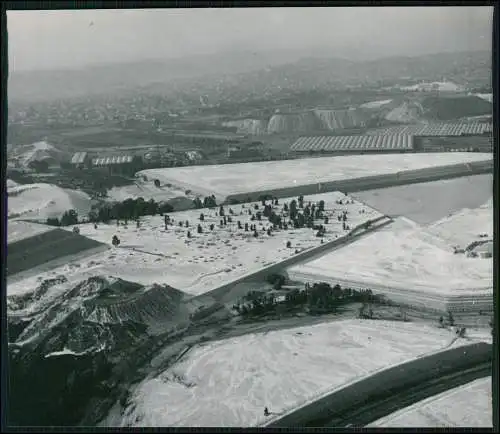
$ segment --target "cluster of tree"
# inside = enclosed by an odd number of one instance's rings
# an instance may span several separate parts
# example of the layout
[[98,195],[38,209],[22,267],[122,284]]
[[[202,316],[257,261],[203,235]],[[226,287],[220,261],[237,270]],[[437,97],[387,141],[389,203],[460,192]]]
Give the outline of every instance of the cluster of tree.
[[214,208],[217,206],[215,194],[210,196],[204,197],[203,201],[198,197],[193,200],[193,203],[196,209],[207,208]]
[[[284,211],[289,213],[290,220],[294,228],[301,228],[305,227],[312,228],[319,231],[318,236],[322,236],[326,230],[322,225],[316,225],[314,220],[323,220],[324,224],[328,224],[328,217],[324,217],[325,206],[325,202],[322,200],[315,204],[309,203],[304,206],[304,198],[301,194],[297,200],[293,200],[288,204],[284,204]],[[303,212],[298,212],[300,208]]]
[[47,225],[54,226],[67,226],[74,225],[78,224],[78,214],[76,210],[72,209],[63,213],[62,217],[60,219],[56,217],[51,218],[47,218],[46,223]]
[[[283,301],[278,301],[276,297],[272,294],[253,291],[249,293],[239,302],[232,307],[243,316],[256,316],[264,314],[275,313],[281,308],[296,309],[300,309],[307,308],[310,313],[322,313],[333,312],[342,305],[349,303],[358,302],[363,303],[362,311],[362,317],[373,318],[373,313],[370,306],[373,304],[384,304],[388,301],[381,295],[376,295],[369,289],[360,290],[349,288],[343,288],[339,285],[332,286],[324,282],[311,285],[306,284],[304,289],[293,289],[285,293]],[[277,289],[281,288],[284,282],[284,277],[277,275],[270,275],[267,280]],[[369,307],[369,314],[365,313],[366,307]]]
[[49,172],[49,164],[47,160],[34,160],[29,162],[28,167],[38,173],[45,173]]
[[[127,199],[124,201],[111,204],[105,204],[95,209],[92,209],[85,220],[94,223],[102,222],[107,223],[113,220],[137,220],[140,216],[161,214],[162,215],[173,211],[174,209],[169,203],[159,203],[151,199],[147,202],[141,197],[136,199]],[[67,226],[74,225],[79,223],[78,213],[73,209],[65,212],[60,219],[56,217],[47,219],[46,224],[54,226]]]
[[280,290],[285,283],[286,283],[286,279],[283,275],[275,273],[274,273],[267,276],[266,281],[272,285],[275,290]]
[[100,207],[96,210],[93,210],[89,213],[88,218],[90,222],[100,222],[107,223],[112,220],[135,220],[142,216],[151,215],[153,216],[158,214],[162,215],[169,212],[172,212],[174,209],[171,204],[155,202],[153,198],[146,202],[142,197],[135,199],[127,199],[124,201],[111,204],[106,204]]

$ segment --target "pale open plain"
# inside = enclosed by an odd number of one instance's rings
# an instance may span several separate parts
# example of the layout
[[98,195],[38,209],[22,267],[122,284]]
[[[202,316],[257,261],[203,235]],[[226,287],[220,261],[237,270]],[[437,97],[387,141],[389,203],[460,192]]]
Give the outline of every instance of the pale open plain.
[[357,178],[369,176],[395,173],[403,171],[427,168],[479,161],[487,161],[492,159],[492,153],[423,153],[421,154],[360,155],[330,157],[234,164],[179,167],[173,168],[151,169],[138,172],[136,176],[141,177],[145,176],[150,181],[157,178],[163,185],[169,183],[175,189],[188,190],[203,195],[215,194],[218,200],[232,194],[259,191],[263,190]]
[[[392,288],[397,290],[427,294],[437,294],[449,296],[491,296],[493,284],[493,258],[472,258],[462,253],[454,254],[454,246],[465,248],[470,242],[493,238],[493,210],[490,201],[482,207],[472,210],[464,210],[442,220],[429,227],[422,227],[406,219],[397,219],[397,223],[360,239],[351,244],[308,262],[290,267],[288,271],[291,278],[302,281],[335,281],[356,284],[387,292]],[[480,238],[481,233],[487,238]]]
[[343,320],[310,326],[248,335],[205,344],[194,347],[175,364],[160,374],[147,379],[138,385],[131,393],[130,403],[121,416],[118,405],[101,425],[106,426],[209,426],[242,427],[261,425],[267,420],[263,413],[264,407],[277,414],[287,412],[372,373],[448,347],[452,343],[459,346],[469,342],[464,339],[455,340],[454,332],[428,325],[398,322],[361,320]]
[[[220,228],[221,217],[216,215],[220,208],[183,211],[169,214],[174,220],[165,231],[164,218],[160,216],[142,217],[139,229],[132,220],[125,226],[123,220],[118,227],[115,223],[98,225],[96,230],[93,224],[79,224],[80,234],[110,246],[113,235],[117,235],[121,242],[119,247],[85,259],[77,263],[72,262],[37,277],[39,279],[62,274],[71,279],[80,279],[91,274],[99,274],[119,276],[123,279],[145,284],[164,283],[194,295],[201,294],[271,264],[279,262],[294,255],[299,251],[321,245],[321,238],[315,236],[317,231],[309,228],[277,230],[268,235],[265,230],[271,225],[264,216],[261,221],[252,221],[249,211],[256,215],[255,204],[262,213],[262,204],[254,202],[250,204],[224,206],[226,216],[230,216],[229,209],[233,211],[233,221]],[[326,242],[348,234],[336,217],[344,210],[348,211],[348,223],[351,228],[382,215],[358,202],[340,205],[336,203],[336,199],[348,199],[339,192],[307,196],[303,203],[325,201],[325,216],[330,218],[328,223],[316,220],[317,224],[323,224],[327,230],[322,239]],[[23,287],[33,287],[33,278],[9,284],[8,293],[23,292]],[[245,223],[257,225],[258,237],[254,237],[253,232],[244,230]],[[276,213],[280,214],[284,203],[296,198],[281,201],[272,207]],[[197,224],[202,226],[203,233],[197,234]],[[201,212],[205,218],[202,223],[199,219]],[[242,230],[237,227],[237,221],[242,223]],[[291,242],[291,248],[286,247],[287,240]],[[189,222],[189,228],[185,228],[185,221]],[[192,238],[186,237],[189,230]],[[210,230],[211,223],[215,228]]]

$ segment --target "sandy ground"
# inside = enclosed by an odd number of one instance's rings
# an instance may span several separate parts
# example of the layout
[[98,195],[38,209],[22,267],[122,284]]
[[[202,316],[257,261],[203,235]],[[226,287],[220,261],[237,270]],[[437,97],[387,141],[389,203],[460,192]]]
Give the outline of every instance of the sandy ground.
[[135,199],[141,197],[146,200],[153,199],[157,202],[166,201],[180,196],[185,197],[185,191],[180,189],[161,187],[162,188],[155,187],[152,181],[148,182],[137,180],[134,184],[120,187],[114,187],[107,192],[107,199],[113,201],[123,201],[129,198]]
[[[320,245],[320,238],[316,237],[316,231],[307,228],[299,229],[277,230],[269,237],[264,230],[270,223],[266,220],[251,222],[248,209],[255,213],[254,204],[225,206],[227,216],[230,208],[234,211],[233,222],[222,228],[218,227],[221,218],[215,215],[218,209],[193,210],[170,214],[176,221],[165,231],[163,217],[159,216],[142,218],[141,228],[136,228],[135,222],[129,222],[127,227],[122,225],[117,227],[115,223],[108,225],[100,224],[96,230],[93,224],[79,224],[80,234],[109,245],[114,234],[122,241],[119,247],[77,262],[72,262],[46,273],[8,285],[8,294],[23,292],[32,288],[38,278],[48,278],[60,274],[72,279],[78,279],[93,274],[112,275],[145,284],[164,283],[194,295],[204,293],[265,266],[278,262],[295,254],[295,249],[305,249]],[[342,210],[348,210],[348,224],[352,227],[381,215],[358,202],[346,205],[337,205],[334,200],[345,197],[340,193],[305,196],[305,203],[325,200],[325,215],[330,216],[324,243],[346,234],[335,216]],[[259,238],[254,238],[252,233],[237,229],[238,219],[242,224],[255,223],[258,228]],[[204,212],[203,233],[198,235],[196,228],[200,214]],[[178,222],[188,220],[191,228],[179,227]],[[280,212],[283,202],[291,200],[280,200],[279,205],[275,206],[275,211]],[[286,248],[286,241],[291,241],[293,248]],[[215,226],[213,233],[208,229],[212,222]],[[192,238],[188,239],[186,233],[191,230]],[[261,202],[258,207],[262,211]],[[360,210],[366,211],[360,215]]]
[[355,178],[367,176],[394,173],[401,171],[456,164],[477,161],[492,160],[492,154],[484,153],[435,153],[425,154],[374,155],[360,155],[317,158],[251,163],[220,165],[196,166],[147,170],[139,172],[138,175],[145,175],[150,179],[158,179],[163,183],[171,183],[179,189],[190,189],[201,194],[215,194],[218,199],[231,194],[300,185]]
[[469,293],[472,287],[474,294],[484,293],[491,294],[493,279],[493,259],[469,258],[462,254],[454,254],[452,246],[456,244],[464,247],[469,243],[477,239],[479,233],[487,233],[492,237],[492,207],[486,207],[473,210],[464,210],[435,224],[429,228],[422,228],[405,219],[397,219],[397,226],[390,225],[343,248],[332,252],[312,261],[291,267],[288,272],[292,278],[294,274],[309,275],[315,282],[322,276],[331,278],[338,277],[345,280],[405,289],[412,289],[457,295]]
[[493,427],[492,418],[492,377],[482,378],[466,385],[458,387],[422,401],[379,420],[368,426],[371,427],[384,427],[391,428],[402,427],[406,428],[415,427],[421,428],[448,427],[466,427],[489,428]]
[[131,404],[121,417],[117,411],[112,412],[104,424],[110,426],[255,426],[267,421],[262,411],[266,405],[272,412],[281,413],[291,410],[373,372],[447,347],[453,339],[453,333],[447,330],[420,324],[378,321],[345,320],[292,329],[253,334],[207,344],[193,348],[181,360],[158,376],[144,380],[132,393]]
[[51,184],[37,183],[35,184],[29,184],[19,185],[8,189],[8,213],[9,217],[17,217],[39,219],[43,221],[50,217],[61,217],[64,212],[74,208],[79,215],[86,216],[91,208],[91,199],[86,193],[79,191],[61,188]]
[[380,211],[392,216],[399,215],[404,216],[422,225],[427,225],[465,208],[476,208],[482,205],[492,196],[493,188],[493,174],[488,174],[424,183],[400,186],[354,193],[352,195],[359,200]]

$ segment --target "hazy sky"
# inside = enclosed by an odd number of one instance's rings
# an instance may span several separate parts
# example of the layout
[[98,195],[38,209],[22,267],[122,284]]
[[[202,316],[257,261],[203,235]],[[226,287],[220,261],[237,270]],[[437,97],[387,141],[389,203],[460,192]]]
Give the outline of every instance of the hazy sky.
[[281,49],[299,49],[318,48],[347,55],[349,50],[378,56],[411,55],[448,51],[491,49],[493,7],[401,7],[303,8],[186,9],[106,10],[46,11],[8,11],[9,67],[11,71],[22,70],[72,68],[94,63],[173,57],[184,55],[241,49],[259,51]]

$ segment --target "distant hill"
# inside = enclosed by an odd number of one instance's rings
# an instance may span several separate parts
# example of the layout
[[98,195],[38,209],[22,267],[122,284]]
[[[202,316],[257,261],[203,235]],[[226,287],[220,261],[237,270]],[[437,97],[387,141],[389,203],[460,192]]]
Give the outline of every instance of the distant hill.
[[366,61],[353,61],[314,53],[314,57],[307,57],[302,53],[287,51],[255,53],[250,51],[235,52],[165,60],[154,60],[95,66],[80,70],[23,72],[15,72],[9,75],[9,101],[31,101],[74,97],[91,94],[110,93],[151,86],[155,89],[167,88],[166,84],[175,79],[181,85],[196,81],[199,89],[216,87],[230,89],[237,88],[243,94],[265,94],[278,88],[303,89],[318,89],[335,84],[360,83],[376,83],[408,77],[413,79],[434,81],[445,78],[459,84],[465,84],[470,80],[480,81],[486,86],[490,84],[491,70],[491,53],[486,51],[436,54],[416,57],[395,57]]

